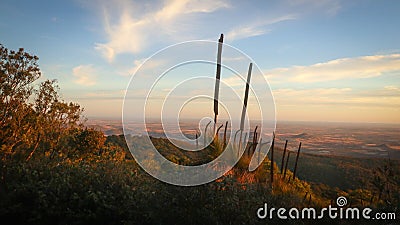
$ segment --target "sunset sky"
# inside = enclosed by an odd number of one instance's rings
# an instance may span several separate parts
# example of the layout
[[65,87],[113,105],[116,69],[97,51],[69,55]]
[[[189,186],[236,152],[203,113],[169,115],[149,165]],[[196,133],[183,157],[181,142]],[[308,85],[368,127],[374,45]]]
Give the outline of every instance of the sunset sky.
[[39,63],[44,79],[58,79],[64,99],[80,103],[85,109],[85,115],[89,118],[120,118],[124,93],[131,76],[142,62],[160,49],[183,41],[198,40],[218,40],[220,33],[224,33],[226,42],[249,55],[263,72],[270,84],[275,99],[277,120],[367,122],[400,123],[400,1],[357,0],[353,1],[327,0],[239,1],[210,0],[202,1],[125,1],[121,0],[27,1],[1,0],[0,5],[0,43],[11,50],[21,47],[40,58]]

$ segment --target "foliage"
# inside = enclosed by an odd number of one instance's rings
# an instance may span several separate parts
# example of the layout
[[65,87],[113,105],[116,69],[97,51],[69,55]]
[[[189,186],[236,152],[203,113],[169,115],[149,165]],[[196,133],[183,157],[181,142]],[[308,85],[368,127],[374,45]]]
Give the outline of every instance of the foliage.
[[[37,157],[30,161],[21,163],[13,162],[8,162],[6,178],[14,178],[8,182],[8,192],[2,199],[0,206],[0,218],[4,219],[9,218],[15,223],[66,224],[85,224],[89,223],[110,224],[132,223],[139,222],[143,224],[197,224],[208,220],[210,224],[243,223],[258,223],[255,210],[266,202],[270,204],[285,206],[297,206],[302,204],[302,199],[292,195],[272,196],[266,191],[266,185],[250,184],[240,184],[230,177],[225,177],[220,181],[197,187],[177,187],[160,182],[150,177],[144,172],[132,161],[113,161],[99,157],[99,161],[94,158],[73,161],[55,158],[51,160],[46,158],[39,160]],[[238,217],[232,218],[232,214]]]
[[[11,51],[0,45],[0,147],[0,220],[3,225],[7,222],[14,224],[202,224],[206,221],[210,224],[264,224],[268,222],[275,224],[305,224],[311,221],[287,220],[259,220],[255,212],[266,203],[271,207],[299,208],[313,206],[319,208],[327,206],[332,198],[339,195],[347,196],[354,204],[363,205],[375,195],[371,191],[361,188],[345,191],[295,178],[289,169],[285,178],[275,162],[265,159],[259,168],[253,172],[246,171],[251,157],[244,157],[233,169],[216,181],[196,187],[180,187],[167,184],[152,178],[137,165],[129,152],[125,138],[136,148],[145,150],[149,147],[143,137],[105,136],[100,131],[82,127],[82,110],[78,104],[65,102],[60,98],[58,84],[53,80],[45,80],[35,89],[33,84],[41,75],[37,64],[38,58],[27,53],[22,49]],[[380,198],[371,205],[382,208],[384,201],[393,200],[387,208],[391,210],[398,209],[399,199],[399,168],[392,162],[376,169],[373,181],[369,184],[372,190],[379,191]],[[188,152],[178,148],[164,138],[150,138],[154,146],[168,159],[182,165],[194,165],[216,158],[222,151],[221,143],[215,139],[212,145],[198,152]],[[338,163],[330,159],[319,165],[315,159],[301,161],[299,169],[299,176],[315,178],[313,173],[331,173]],[[274,182],[272,186],[269,176],[271,163],[274,167]],[[341,160],[344,169],[351,168]],[[343,224],[337,221],[326,221],[335,224]],[[351,167],[352,170],[359,171],[359,167]],[[147,163],[152,163],[150,155]]]
[[9,50],[0,44],[0,111],[1,115],[0,128],[0,142],[1,150],[0,152],[3,157],[11,157],[17,155],[31,159],[35,152],[40,149],[44,153],[48,151],[54,152],[58,150],[58,145],[62,137],[66,135],[70,130],[80,127],[80,122],[82,110],[78,104],[64,102],[59,96],[58,91],[59,89],[56,80],[46,80],[39,84],[39,87],[35,89],[34,82],[40,77],[41,73],[37,62],[39,57],[28,54],[22,47],[17,51]]
[[34,131],[33,123],[34,119],[34,111],[31,104],[28,101],[33,92],[33,82],[40,77],[40,71],[37,63],[38,57],[29,55],[21,48],[17,51],[9,50],[2,45],[0,45],[0,127],[0,141],[1,151],[5,153],[11,153],[20,145],[33,143],[33,141],[29,138]]

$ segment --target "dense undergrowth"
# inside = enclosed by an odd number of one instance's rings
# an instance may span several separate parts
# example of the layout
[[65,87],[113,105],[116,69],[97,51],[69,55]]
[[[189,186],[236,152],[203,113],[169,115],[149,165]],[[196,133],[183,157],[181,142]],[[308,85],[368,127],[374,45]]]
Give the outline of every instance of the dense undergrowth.
[[[358,168],[351,160],[341,166],[352,169],[341,174],[363,174],[354,172],[363,171],[369,176],[371,185],[367,185],[363,188],[345,191],[339,188],[314,183],[325,180],[319,178],[333,175],[337,164],[327,161],[321,164],[308,160],[300,163],[299,172],[300,179],[294,177],[290,170],[284,178],[275,164],[272,185],[269,176],[271,163],[267,158],[255,172],[247,172],[249,158],[243,157],[235,168],[214,182],[194,187],[180,187],[164,183],[150,176],[139,167],[133,159],[128,150],[123,136],[113,136],[105,137],[102,132],[84,127],[82,110],[78,104],[62,100],[58,92],[59,88],[55,80],[47,80],[35,84],[41,75],[37,62],[39,58],[26,53],[22,48],[17,51],[11,51],[0,44],[0,220],[0,224],[211,224],[306,224],[316,222],[312,220],[283,220],[275,219],[259,220],[256,211],[266,203],[272,207],[298,208],[309,207],[321,208],[326,207],[338,196],[346,196],[353,206],[363,207],[367,205],[377,210],[399,211],[399,172],[398,165],[386,164],[377,168],[372,175]],[[167,159],[182,165],[194,165],[217,157],[221,150],[217,142],[203,150],[200,156],[178,149],[165,139],[152,138],[153,143]],[[325,218],[317,223],[350,224],[355,221],[338,221]],[[146,148],[139,137],[134,137],[134,148]]]
[[139,168],[133,160],[117,160],[103,159],[99,157],[79,160],[64,160],[59,162],[45,158],[37,159],[27,162],[7,162],[6,167],[6,189],[2,194],[2,200],[0,204],[0,215],[2,219],[15,223],[56,224],[118,224],[123,223],[146,224],[199,224],[207,220],[209,224],[252,223],[257,222],[255,211],[266,202],[280,206],[299,206],[303,205],[302,197],[298,193],[286,192],[279,195],[272,195],[266,184],[254,183],[241,183],[231,176],[227,176],[215,182],[196,187],[179,187],[163,183],[149,176]]
[[[256,211],[266,203],[272,207],[298,208],[309,207],[323,208],[330,204],[330,200],[319,193],[314,191],[310,183],[297,179],[291,180],[283,179],[276,164],[273,189],[271,187],[268,178],[270,162],[267,160],[253,173],[246,172],[242,167],[238,166],[218,180],[204,185],[193,187],[179,187],[161,182],[150,176],[139,167],[123,146],[117,145],[121,137],[113,136],[107,139],[105,148],[101,151],[72,156],[58,155],[52,158],[48,154],[38,155],[27,161],[16,158],[1,162],[3,170],[0,209],[0,218],[4,221],[12,221],[11,224],[194,224],[225,224],[307,224],[314,221],[284,220],[261,220],[257,218]],[[323,223],[338,224],[347,224],[352,221],[327,220]],[[336,194],[349,196],[349,193],[339,190]],[[289,171],[286,176],[290,178],[293,174]]]

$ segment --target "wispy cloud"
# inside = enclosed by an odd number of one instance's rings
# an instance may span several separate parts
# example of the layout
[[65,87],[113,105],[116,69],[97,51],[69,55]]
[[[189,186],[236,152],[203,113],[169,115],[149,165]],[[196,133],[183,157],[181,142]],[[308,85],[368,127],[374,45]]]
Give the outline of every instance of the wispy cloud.
[[94,65],[80,65],[78,66],[73,68],[72,71],[73,75],[75,78],[75,83],[85,86],[92,86],[96,84],[96,79],[95,81],[96,76],[96,72],[93,66]]
[[287,5],[289,7],[296,8],[305,13],[313,12],[313,13],[317,12],[326,14],[330,16],[333,16],[337,14],[342,7],[341,2],[341,0],[317,0],[319,1],[313,0],[286,0],[282,2]]
[[126,90],[97,90],[99,91],[89,92],[84,94],[79,98],[84,99],[84,98],[91,99],[122,99],[124,96],[126,92]]
[[155,69],[166,62],[165,62],[161,60],[156,60],[154,59],[146,61],[148,59],[144,58],[142,59],[138,59],[133,61],[133,65],[128,71],[127,75],[131,76],[131,75],[135,74],[140,68],[142,74],[154,72]]
[[[260,18],[253,20],[248,20],[248,22],[232,28],[228,31],[226,36],[228,41],[232,41],[246,38],[251,37],[263,35],[271,32],[271,25],[282,22],[286,21],[299,19],[305,17],[309,15],[314,15],[320,13],[331,16],[333,16],[337,14],[341,8],[341,4],[339,0],[323,0],[319,1],[311,0],[284,0],[286,1],[281,1],[275,6],[269,7],[275,4],[270,4],[266,10],[266,15],[274,15],[269,17],[264,16]],[[265,7],[266,6],[260,3],[260,8]]]
[[308,66],[294,66],[287,68],[279,68],[264,72],[268,78],[274,82],[288,82],[286,81],[305,83],[320,82],[324,82],[336,80],[368,78],[380,76],[385,73],[396,71],[400,71],[400,54],[391,54],[389,55],[379,55],[365,56],[353,58],[343,58],[315,64]]
[[225,82],[228,86],[232,87],[236,87],[240,86],[241,87],[245,85],[246,84],[246,80],[243,79],[238,76],[233,76],[226,78],[222,81]]
[[378,88],[370,90],[359,90],[348,88],[324,88],[300,89],[286,88],[273,91],[277,110],[277,117],[286,120],[291,120],[332,121],[372,122],[376,122],[399,123],[400,121],[398,116],[400,107],[400,95],[387,91],[382,88]]
[[[274,96],[277,104],[284,105],[288,104],[290,105],[294,105],[325,104],[333,104],[338,102],[338,100],[342,102],[349,98],[347,96],[352,92],[352,88],[325,88],[303,89],[283,88],[279,89],[273,91]],[[333,96],[337,96],[334,99]]]
[[[193,15],[199,13],[210,13],[219,9],[229,7],[229,4],[224,1],[220,0],[192,1],[184,0],[176,0],[172,1],[163,1],[162,8],[142,8],[140,11],[131,4],[125,1],[111,1],[124,6],[116,9],[116,12],[111,12],[104,4],[103,7],[104,29],[108,40],[106,43],[96,43],[95,47],[108,61],[113,61],[116,55],[122,53],[138,53],[145,49],[149,44],[149,42],[156,42],[165,39],[169,40],[174,39],[179,35],[182,35],[188,28],[184,25],[193,21]],[[118,21],[112,20],[111,13],[115,16],[119,14]]]
[[[239,2],[233,2],[226,0],[174,0],[170,1],[164,0],[158,0],[148,3],[124,0],[97,0],[94,7],[100,12],[106,40],[96,42],[95,47],[109,62],[113,61],[118,54],[125,53],[138,54],[152,46],[159,44],[171,44],[180,41],[196,39],[209,39],[216,40],[219,33],[223,31],[228,42],[255,36],[264,35],[270,32],[274,24],[290,20],[300,19],[306,16],[323,13],[335,15],[341,7],[339,0],[324,0],[320,1],[302,0],[295,0],[275,1],[258,3],[256,11],[253,3]],[[252,8],[252,12],[246,14],[244,20],[243,13],[246,8]]]
[[389,107],[396,108],[400,107],[400,96],[398,90],[388,90],[386,87],[381,89],[375,89],[366,91],[364,90],[354,90],[351,88],[325,88],[303,89],[296,89],[286,88],[273,91],[277,105],[283,106],[286,105],[296,105],[299,107],[306,107],[310,105],[352,106],[361,107]]
[[[400,54],[392,54],[388,55],[377,55],[338,59],[306,66],[295,66],[284,68],[273,69],[265,72],[267,78],[272,82],[273,92],[278,112],[282,118],[294,118],[292,112],[297,112],[296,116],[309,120],[330,120],[345,121],[351,119],[355,121],[378,121],[382,122],[395,121],[399,122],[397,114],[400,108],[400,89],[396,83],[392,84],[390,80],[400,72]],[[360,86],[360,83],[367,84],[371,83],[371,87]],[[331,88],[332,81],[335,81],[336,88]],[[378,83],[374,82],[377,78],[383,84]]]
[[400,88],[393,85],[387,85],[389,86],[384,86],[384,89],[388,91],[400,92]]
[[232,41],[246,38],[256,36],[262,35],[267,33],[271,31],[270,30],[267,25],[270,25],[281,22],[289,20],[293,20],[297,18],[295,17],[297,16],[289,14],[291,15],[286,15],[275,18],[258,21],[232,28],[226,35],[227,39],[227,41]]

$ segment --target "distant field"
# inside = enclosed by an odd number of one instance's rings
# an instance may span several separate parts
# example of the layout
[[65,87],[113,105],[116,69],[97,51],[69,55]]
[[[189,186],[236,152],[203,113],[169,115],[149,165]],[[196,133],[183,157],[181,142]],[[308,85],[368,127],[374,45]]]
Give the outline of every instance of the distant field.
[[[289,141],[288,149],[296,150],[299,142],[302,141],[302,152],[323,155],[343,156],[357,158],[371,158],[400,159],[400,126],[395,124],[394,125],[386,124],[357,124],[310,122],[278,122],[276,131],[277,145],[283,147],[285,140]],[[123,133],[121,120],[102,120],[96,119],[87,121],[88,126],[97,128],[102,131],[107,135],[117,135]],[[160,123],[155,121],[147,123],[147,131],[150,136],[157,137],[164,137],[162,127]],[[196,122],[193,121],[181,122],[181,129],[184,134],[193,138],[198,126]],[[145,133],[140,128],[139,123],[133,123],[128,126],[127,132],[134,135],[140,135]],[[169,132],[179,134],[178,130],[169,130]]]

